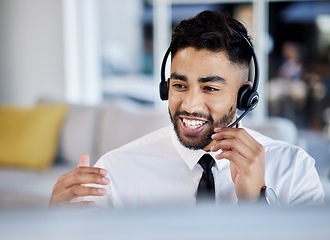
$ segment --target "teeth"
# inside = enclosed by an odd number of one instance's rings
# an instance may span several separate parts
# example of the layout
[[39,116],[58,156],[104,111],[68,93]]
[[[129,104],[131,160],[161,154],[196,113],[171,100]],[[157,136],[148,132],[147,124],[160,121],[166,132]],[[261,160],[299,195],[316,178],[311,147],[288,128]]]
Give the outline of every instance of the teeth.
[[205,121],[195,120],[193,120],[183,119],[183,122],[188,128],[195,129],[203,125],[204,123],[205,125]]

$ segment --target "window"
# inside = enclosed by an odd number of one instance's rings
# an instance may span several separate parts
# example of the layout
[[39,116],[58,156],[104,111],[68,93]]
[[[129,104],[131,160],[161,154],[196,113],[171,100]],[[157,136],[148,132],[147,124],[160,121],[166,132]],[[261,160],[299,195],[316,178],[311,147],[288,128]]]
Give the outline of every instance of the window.
[[[225,12],[233,16],[242,18],[248,27],[252,28],[252,3],[241,4],[235,3],[213,3],[205,4],[203,0],[193,4],[185,3],[190,1],[172,1],[170,5],[155,1],[121,0],[123,1],[100,1],[99,10],[100,8],[100,43],[102,74],[102,83],[103,97],[104,101],[115,98],[129,98],[145,104],[153,104],[159,100],[157,87],[160,80],[159,71],[162,58],[170,41],[170,29],[176,26],[182,19],[191,17],[204,10],[217,10]],[[164,14],[159,17],[158,14]]]

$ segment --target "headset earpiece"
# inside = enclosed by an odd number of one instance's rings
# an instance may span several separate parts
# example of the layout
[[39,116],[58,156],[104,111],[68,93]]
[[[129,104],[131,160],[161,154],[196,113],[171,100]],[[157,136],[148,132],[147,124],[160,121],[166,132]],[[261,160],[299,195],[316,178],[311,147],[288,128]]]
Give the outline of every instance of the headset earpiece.
[[237,108],[242,111],[245,111],[249,109],[250,107],[251,109],[255,108],[259,100],[259,96],[258,92],[253,90],[252,86],[245,84],[239,89],[237,103]]
[[167,81],[161,81],[159,85],[159,89],[160,95],[161,100],[166,101],[164,100],[168,100],[169,84],[169,80],[170,82],[169,78]]
[[161,81],[159,85],[159,91],[161,100],[166,101],[164,100],[168,100],[169,84],[170,79],[166,80],[165,73],[166,63],[168,58],[171,51],[170,52],[170,47],[169,47],[166,52],[162,61],[161,70]]

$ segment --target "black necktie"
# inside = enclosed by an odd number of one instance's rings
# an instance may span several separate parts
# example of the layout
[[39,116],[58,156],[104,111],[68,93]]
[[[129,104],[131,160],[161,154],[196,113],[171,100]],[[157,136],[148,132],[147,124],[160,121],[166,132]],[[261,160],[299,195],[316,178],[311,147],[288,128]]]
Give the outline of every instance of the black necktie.
[[204,170],[197,190],[197,195],[196,197],[198,202],[202,200],[206,200],[210,201],[215,202],[215,193],[214,178],[211,169],[215,162],[213,158],[208,154],[204,154],[201,158],[198,163],[202,166],[203,170]]

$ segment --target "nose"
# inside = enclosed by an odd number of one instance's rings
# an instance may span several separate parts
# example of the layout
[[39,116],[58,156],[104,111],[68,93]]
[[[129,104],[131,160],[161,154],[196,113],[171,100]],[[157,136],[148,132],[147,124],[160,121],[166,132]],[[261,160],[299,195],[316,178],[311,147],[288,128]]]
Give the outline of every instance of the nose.
[[185,94],[182,101],[182,109],[189,113],[196,113],[201,112],[203,111],[205,106],[204,101],[204,99],[202,95],[198,90],[199,89],[189,89]]

